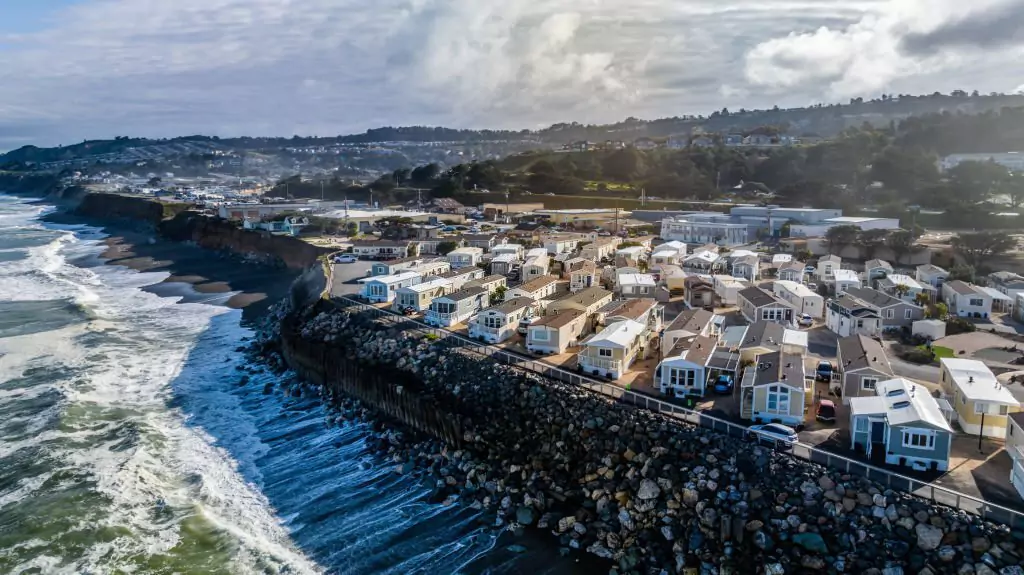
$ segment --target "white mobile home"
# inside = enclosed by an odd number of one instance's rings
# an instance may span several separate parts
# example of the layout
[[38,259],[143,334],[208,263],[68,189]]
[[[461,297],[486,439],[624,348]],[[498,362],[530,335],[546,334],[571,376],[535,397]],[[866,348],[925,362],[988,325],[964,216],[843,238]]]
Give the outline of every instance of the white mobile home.
[[424,319],[428,324],[440,327],[449,327],[466,321],[474,314],[483,309],[487,303],[488,293],[484,287],[467,287],[460,290],[434,299],[431,303]]
[[462,247],[448,253],[447,257],[453,269],[457,269],[475,266],[482,261],[483,249],[475,247]]
[[452,284],[450,280],[435,278],[416,284],[397,289],[393,305],[396,310],[403,311],[407,309],[419,313],[424,312],[435,298],[452,292]]
[[514,336],[520,320],[532,317],[535,304],[533,299],[518,296],[499,305],[485,309],[476,315],[475,319],[469,324],[469,337],[478,339],[494,344],[500,343]]
[[803,284],[784,280],[778,280],[773,283],[773,294],[790,304],[793,308],[796,314],[806,314],[814,318],[819,319],[823,317],[824,305],[824,298]]
[[394,301],[397,289],[421,283],[423,277],[419,274],[414,272],[403,272],[398,274],[386,276],[379,276],[360,279],[359,283],[363,283],[363,287],[361,295],[369,301],[378,303]]

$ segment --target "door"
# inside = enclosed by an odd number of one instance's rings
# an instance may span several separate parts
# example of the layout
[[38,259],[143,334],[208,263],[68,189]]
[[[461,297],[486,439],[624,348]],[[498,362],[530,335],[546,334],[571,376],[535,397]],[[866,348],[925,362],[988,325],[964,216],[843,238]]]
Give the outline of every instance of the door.
[[871,425],[869,453],[873,462],[878,463],[883,462],[886,454],[885,437],[885,423],[882,421],[871,421]]

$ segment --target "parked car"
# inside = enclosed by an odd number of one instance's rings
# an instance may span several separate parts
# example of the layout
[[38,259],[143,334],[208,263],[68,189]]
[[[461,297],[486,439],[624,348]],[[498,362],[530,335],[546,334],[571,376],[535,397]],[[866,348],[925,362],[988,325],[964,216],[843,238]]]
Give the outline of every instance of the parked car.
[[812,282],[807,284],[808,289],[809,289],[816,292],[818,290],[818,286],[817,284]]
[[834,403],[830,400],[821,400],[816,411],[816,420],[829,423],[834,423],[836,419],[836,408]]
[[748,427],[748,435],[750,439],[780,448],[788,448],[799,441],[796,431],[792,428],[781,424],[772,423],[772,424],[755,425]]
[[815,273],[816,269],[814,266],[806,266],[804,269],[804,273],[808,274],[812,274]]
[[714,384],[714,391],[719,394],[727,395],[732,393],[734,385],[734,381],[732,376],[725,374],[720,374]]
[[829,361],[821,360],[816,369],[816,379],[820,381],[829,382],[832,380],[832,376],[834,369],[832,364]]
[[334,262],[337,263],[347,264],[348,263],[354,263],[358,261],[358,259],[356,256],[349,254],[344,254],[346,255],[341,255],[334,258]]
[[806,327],[813,325],[813,318],[808,314],[801,314],[798,318],[798,325]]

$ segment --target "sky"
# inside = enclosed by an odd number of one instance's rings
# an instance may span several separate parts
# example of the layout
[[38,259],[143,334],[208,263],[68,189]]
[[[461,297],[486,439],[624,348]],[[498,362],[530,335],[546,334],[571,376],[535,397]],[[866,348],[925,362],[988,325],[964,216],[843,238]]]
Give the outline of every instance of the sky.
[[387,125],[440,125],[462,128],[540,128],[558,122],[609,123],[632,117],[651,119],[729,109],[797,106],[891,93],[927,93],[957,89],[1012,93],[1024,89],[1024,0],[551,0],[0,0],[0,151],[26,145],[49,146],[117,136],[170,137],[193,134],[243,136],[339,135]]

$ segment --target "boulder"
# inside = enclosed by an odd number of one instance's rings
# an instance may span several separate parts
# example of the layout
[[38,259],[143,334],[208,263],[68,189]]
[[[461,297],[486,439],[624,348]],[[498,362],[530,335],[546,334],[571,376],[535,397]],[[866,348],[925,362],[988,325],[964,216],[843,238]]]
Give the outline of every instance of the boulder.
[[804,549],[815,553],[824,554],[828,554],[828,548],[822,536],[817,533],[807,532],[793,535],[792,541]]
[[936,527],[923,523],[918,523],[915,528],[917,539],[917,544],[919,548],[925,551],[930,551],[939,547],[942,541],[944,534],[942,530]]
[[655,499],[661,494],[661,489],[656,482],[644,478],[640,483],[637,493],[638,499],[647,500]]

